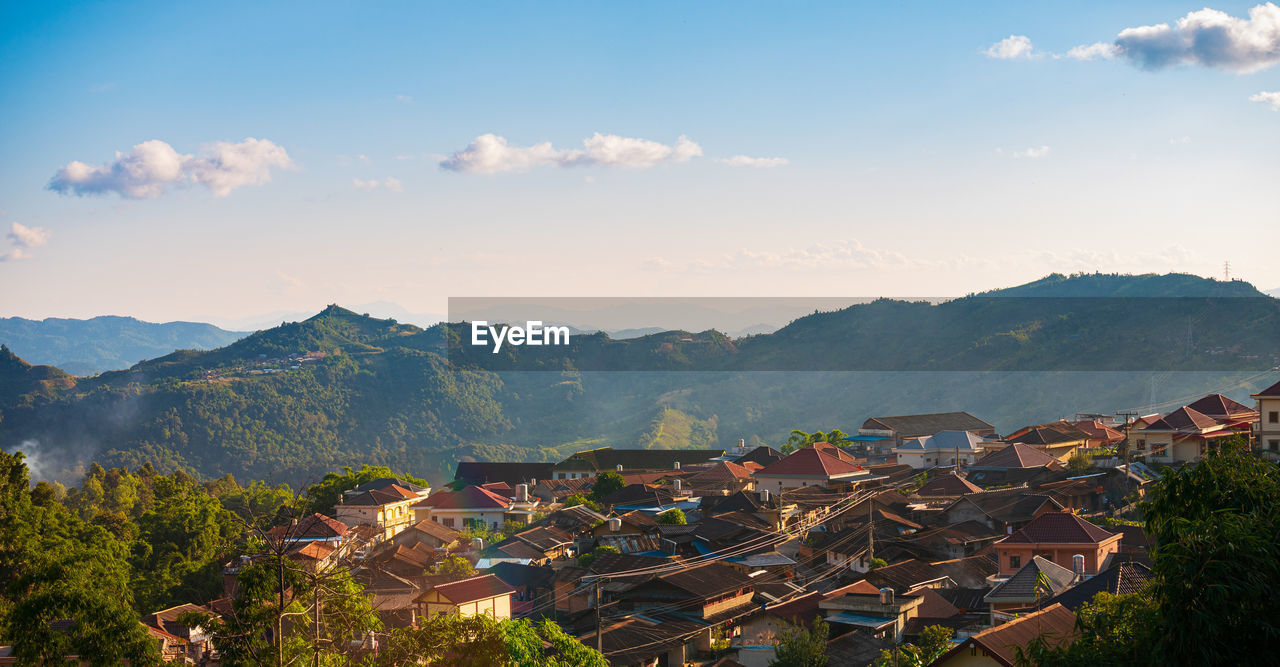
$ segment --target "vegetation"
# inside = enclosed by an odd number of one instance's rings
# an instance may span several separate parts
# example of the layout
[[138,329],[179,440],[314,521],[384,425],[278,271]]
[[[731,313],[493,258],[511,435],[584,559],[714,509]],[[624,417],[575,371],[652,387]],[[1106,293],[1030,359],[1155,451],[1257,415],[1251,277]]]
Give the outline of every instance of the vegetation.
[[674,508],[657,514],[657,523],[665,525],[687,525],[687,518],[684,512],[678,508]]
[[616,554],[622,552],[616,547],[604,545],[595,547],[593,551],[580,555],[577,559],[577,564],[581,567],[589,567],[596,559],[605,554]]
[[925,627],[920,633],[918,644],[904,643],[897,646],[896,651],[887,649],[882,651],[880,657],[874,662],[874,667],[924,667],[936,660],[949,650],[954,630],[942,626],[935,625]]
[[608,661],[600,654],[566,633],[553,621],[497,620],[485,615],[472,616],[438,615],[421,622],[419,628],[396,629],[372,663],[374,667],[395,667],[420,664],[447,664],[462,667],[488,667],[492,665],[517,665],[524,667],[608,667]]
[[826,646],[830,633],[829,625],[818,615],[810,627],[794,626],[781,630],[775,643],[775,659],[769,663],[771,667],[826,667],[828,663],[826,655]]
[[601,506],[593,500],[587,496],[582,494],[574,494],[567,497],[563,500],[563,506],[567,508],[579,505],[583,505],[592,510],[598,512],[602,511]]
[[1072,475],[1085,475],[1093,469],[1093,458],[1089,453],[1079,452],[1069,457],[1066,468]]
[[616,492],[620,490],[626,486],[626,482],[622,475],[614,471],[611,470],[603,472],[596,476],[590,495],[591,500],[598,501],[604,497]]
[[470,561],[464,557],[456,555],[451,555],[433,564],[427,572],[432,575],[445,575],[455,579],[462,579],[477,575],[477,573]]

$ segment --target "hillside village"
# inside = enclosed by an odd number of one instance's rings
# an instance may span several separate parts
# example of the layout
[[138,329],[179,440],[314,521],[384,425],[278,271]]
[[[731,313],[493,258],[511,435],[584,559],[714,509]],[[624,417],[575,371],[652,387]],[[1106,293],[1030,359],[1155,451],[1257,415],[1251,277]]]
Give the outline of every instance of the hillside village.
[[[1150,538],[1132,508],[1168,467],[1194,464],[1228,440],[1247,442],[1258,457],[1280,457],[1280,382],[1252,396],[1253,406],[1214,393],[1164,414],[1111,418],[1099,414],[1024,427],[1001,438],[983,419],[964,412],[867,418],[856,434],[809,434],[782,449],[623,450],[606,447],[579,452],[557,463],[474,461],[459,463],[452,483],[437,489],[396,478],[379,478],[344,491],[330,515],[316,513],[281,522],[262,533],[267,545],[313,576],[342,569],[364,588],[385,629],[349,637],[352,654],[376,655],[387,629],[415,626],[440,615],[551,619],[614,665],[770,665],[782,638],[821,622],[829,629],[824,651],[830,665],[868,665],[902,642],[917,642],[926,628],[943,627],[953,639],[932,665],[1008,665],[1039,636],[1053,645],[1069,644],[1077,634],[1075,614],[1097,594],[1138,592],[1151,577]],[[140,619],[168,662],[202,665],[221,664],[218,645],[190,614],[234,615],[240,572],[262,555],[247,554],[224,564],[224,596],[157,611]]]

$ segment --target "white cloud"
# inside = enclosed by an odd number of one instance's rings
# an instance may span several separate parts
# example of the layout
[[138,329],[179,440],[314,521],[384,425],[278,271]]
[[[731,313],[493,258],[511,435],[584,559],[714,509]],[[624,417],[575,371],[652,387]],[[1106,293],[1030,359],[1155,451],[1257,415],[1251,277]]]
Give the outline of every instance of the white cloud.
[[1188,136],[1184,136],[1180,137],[1171,138],[1168,142],[1172,145],[1186,145],[1192,142],[1191,138]]
[[0,262],[7,262],[24,260],[32,258],[31,254],[22,248],[14,248],[8,252],[0,255]]
[[926,268],[943,268],[947,263],[912,257],[898,251],[867,247],[855,239],[833,243],[821,243],[805,248],[794,248],[782,250],[759,250],[743,248],[721,256],[700,259],[681,266],[664,257],[650,257],[641,262],[642,267],[649,270],[667,271],[671,270],[702,274],[729,272],[759,271],[805,273],[825,273],[862,270],[904,270]]
[[988,47],[984,52],[988,57],[998,59],[1032,59],[1039,55],[1034,49],[1032,42],[1027,36],[1017,35],[1012,35]]
[[395,97],[396,100],[403,103],[409,103],[413,102],[413,97],[408,95],[402,94],[397,94]]
[[1248,19],[1237,18],[1221,11],[1207,8],[1191,12],[1171,26],[1167,23],[1129,28],[1120,32],[1115,42],[1118,54],[1143,69],[1154,70],[1181,64],[1197,65],[1240,73],[1254,72],[1280,62],[1280,7],[1270,2],[1250,8]]
[[701,146],[684,136],[679,137],[673,146],[649,140],[596,133],[583,141],[583,149],[557,149],[549,142],[523,147],[510,145],[504,137],[489,133],[478,137],[465,148],[440,161],[440,167],[451,171],[489,174],[514,171],[527,171],[535,167],[547,166],[566,167],[591,165],[644,168],[670,162],[685,162],[702,155]]
[[789,164],[788,158],[776,157],[769,158],[763,157],[752,157],[744,155],[736,155],[728,158],[720,158],[715,161],[723,164],[736,167],[771,168],[783,166]]
[[1050,147],[1046,145],[1043,145],[1037,148],[1033,147],[1018,151],[1014,151],[1012,154],[1014,158],[1024,158],[1033,159],[1045,157],[1050,153]]
[[1262,91],[1249,97],[1249,100],[1253,102],[1268,104],[1273,111],[1280,111],[1280,91],[1272,92]]
[[115,161],[96,166],[75,160],[58,170],[48,184],[49,189],[62,194],[89,195],[103,195],[113,192],[123,197],[135,199],[157,198],[173,187],[201,185],[218,197],[225,196],[238,187],[264,184],[270,181],[271,167],[288,168],[294,165],[284,148],[266,139],[248,138],[238,143],[218,142],[205,146],[200,155],[180,154],[165,141],[151,140],[135,145],[127,155],[117,152]]
[[1119,49],[1114,43],[1100,42],[1091,44],[1075,46],[1068,51],[1065,57],[1077,60],[1088,61],[1100,59],[1112,59],[1119,55]]
[[388,177],[385,181],[369,180],[353,179],[352,183],[355,188],[362,191],[369,192],[381,187],[385,188],[388,192],[403,192],[403,185],[401,181],[393,177]]
[[7,235],[8,239],[16,246],[26,248],[41,246],[45,245],[48,241],[50,234],[48,229],[37,227],[28,227],[16,222],[12,222],[10,230]]

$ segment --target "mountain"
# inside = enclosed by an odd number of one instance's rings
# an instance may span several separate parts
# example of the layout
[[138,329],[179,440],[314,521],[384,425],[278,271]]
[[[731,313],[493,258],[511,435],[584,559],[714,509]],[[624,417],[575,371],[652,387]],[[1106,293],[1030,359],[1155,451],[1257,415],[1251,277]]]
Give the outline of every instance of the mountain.
[[18,317],[0,318],[0,342],[11,348],[16,354],[33,363],[54,365],[74,375],[91,375],[103,371],[127,368],[143,360],[167,354],[179,349],[211,349],[224,346],[244,336],[243,332],[227,331],[208,324],[189,322],[148,323],[129,317],[102,316],[89,319],[48,318],[43,320],[32,320]]
[[1276,288],[1265,292],[1265,294],[1275,298],[1280,298],[1280,288]]
[[[1128,280],[1067,277],[1051,289],[1092,296],[1009,298],[989,293],[940,303],[882,300],[800,318],[777,332],[735,340],[716,332],[664,332],[620,341],[599,333],[577,338],[571,355],[525,356],[530,348],[499,356],[518,370],[489,369],[455,353],[462,326],[442,325],[424,329],[331,306],[309,319],[258,332],[215,350],[174,352],[121,370],[78,379],[10,357],[0,368],[0,446],[37,455],[41,477],[78,479],[89,461],[134,468],[148,461],[164,472],[179,467],[209,479],[230,472],[238,478],[305,483],[341,466],[368,462],[409,471],[438,484],[449,480],[459,459],[556,461],[575,450],[607,445],[644,448],[727,447],[744,438],[749,444],[782,444],[792,428],[855,431],[869,416],[968,410],[1006,431],[1083,412],[1155,411],[1215,390],[1246,402],[1249,392],[1278,379],[1264,370],[1275,364],[1280,303],[1273,299],[1205,296],[1112,297],[1109,292],[1132,293]],[[1085,364],[1078,355],[1097,355],[1102,361]],[[1195,339],[1186,344],[1189,321]]]

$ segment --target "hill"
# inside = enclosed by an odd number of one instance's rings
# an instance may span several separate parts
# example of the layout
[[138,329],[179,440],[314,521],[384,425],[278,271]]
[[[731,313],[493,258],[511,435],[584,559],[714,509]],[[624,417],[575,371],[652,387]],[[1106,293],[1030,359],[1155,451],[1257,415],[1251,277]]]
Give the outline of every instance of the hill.
[[149,323],[129,317],[104,316],[87,319],[51,318],[36,320],[14,317],[0,319],[0,342],[10,347],[17,354],[33,363],[53,365],[75,375],[90,375],[104,371],[128,368],[140,361],[164,355],[179,349],[207,350],[224,346],[244,336],[243,332],[227,331],[209,324],[187,322]]
[[[181,468],[202,476],[305,483],[353,460],[407,470],[438,484],[448,480],[459,459],[556,460],[575,450],[599,446],[671,448],[783,443],[792,428],[853,431],[872,415],[968,410],[994,423],[1002,432],[1080,412],[1147,411],[1215,389],[1246,401],[1248,392],[1276,379],[1262,371],[1275,364],[1280,303],[1273,299],[1205,296],[991,298],[976,295],[935,305],[886,300],[800,318],[778,332],[734,340],[716,332],[664,332],[621,341],[598,333],[576,338],[573,353],[541,357],[503,350],[507,369],[451,366],[445,343],[459,337],[461,326],[419,327],[363,316],[334,305],[306,320],[258,332],[216,350],[174,352],[123,370],[77,380],[56,371],[26,364],[9,353],[0,377],[0,446],[39,453],[43,476],[76,479],[90,460],[135,468],[148,460],[163,471]],[[1054,288],[1079,292],[1070,277]],[[751,368],[787,368],[782,372],[754,372]],[[1110,288],[1125,290],[1126,280],[1114,280]],[[1195,339],[1186,345],[1189,319]]]

